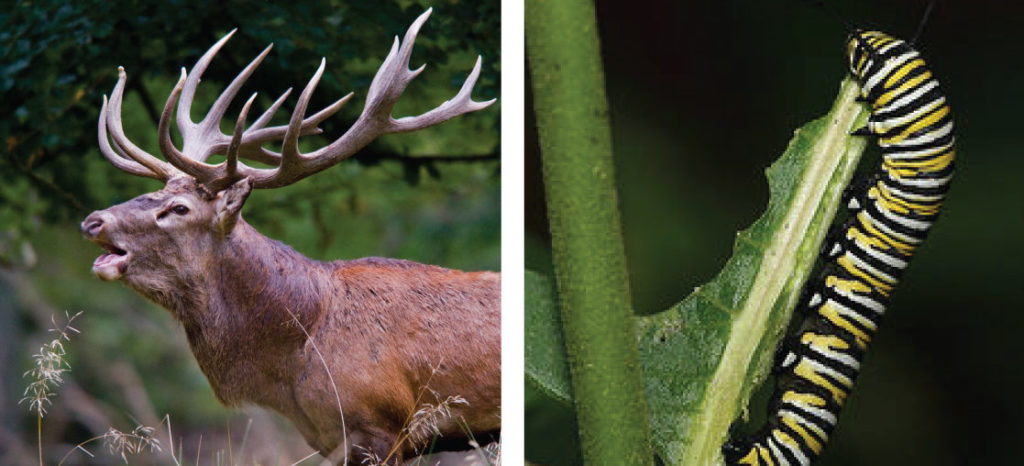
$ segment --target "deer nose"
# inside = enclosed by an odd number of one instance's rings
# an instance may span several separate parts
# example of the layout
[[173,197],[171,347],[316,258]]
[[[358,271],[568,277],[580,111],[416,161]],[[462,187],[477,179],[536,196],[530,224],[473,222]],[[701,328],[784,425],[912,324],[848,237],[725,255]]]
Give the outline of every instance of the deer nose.
[[92,212],[81,224],[81,231],[88,237],[95,237],[101,232],[105,224],[103,216],[100,212]]

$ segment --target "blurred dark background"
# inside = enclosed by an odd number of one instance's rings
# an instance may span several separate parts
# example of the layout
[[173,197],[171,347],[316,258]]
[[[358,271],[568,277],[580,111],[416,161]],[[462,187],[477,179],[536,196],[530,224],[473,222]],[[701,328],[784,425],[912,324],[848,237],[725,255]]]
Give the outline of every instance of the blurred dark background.
[[[1024,56],[1024,4],[990,1],[939,1],[916,44],[943,85],[958,124],[958,172],[942,217],[903,279],[834,437],[818,464],[824,465],[1019,464],[1015,443],[1023,435],[1024,341],[1017,333],[1024,325],[1023,254],[1018,243],[1024,229],[1024,214],[1019,110],[1024,101],[1020,74]],[[828,112],[845,72],[844,28],[833,13],[800,1],[661,2],[657,3],[596,1],[611,109],[617,173],[634,305],[639,314],[664,310],[716,274],[729,256],[735,232],[748,226],[764,211],[768,192],[763,170],[782,153],[795,128]],[[576,462],[571,410],[546,401],[528,385],[526,402],[527,458],[543,463],[562,464]],[[903,38],[914,35],[926,6],[925,0],[827,2],[843,19],[859,27],[877,28]],[[532,103],[527,102],[527,269],[550,271],[536,137],[533,128]],[[862,162],[861,169],[874,170],[879,156],[874,148]],[[765,411],[763,405],[752,405],[752,412]]]
[[[353,90],[356,98],[322,126],[325,137],[303,137],[302,149],[308,151],[338,137],[358,115],[372,77],[397,37],[430,5],[435,10],[419,34],[411,61],[412,68],[427,62],[426,71],[410,85],[394,113],[397,117],[422,113],[455,95],[479,54],[484,66],[474,94],[476,101],[500,97],[500,4],[496,1],[256,1],[72,2],[45,0],[0,2],[0,300],[0,464],[36,463],[37,419],[20,400],[29,380],[23,376],[40,346],[56,336],[46,331],[53,317],[63,324],[65,312],[84,311],[74,324],[81,332],[64,345],[71,370],[53,396],[41,429],[44,463],[55,464],[78,443],[103,434],[110,427],[129,432],[139,423],[156,428],[169,413],[176,453],[201,464],[291,464],[312,451],[287,423],[260,408],[229,409],[218,404],[188,349],[184,334],[169,314],[117,283],[102,283],[90,273],[91,262],[103,251],[83,240],[77,226],[88,213],[160,188],[161,183],[120,172],[99,155],[95,123],[103,95],[112,91],[121,64],[129,75],[124,107],[125,131],[136,144],[157,155],[156,120],[181,67],[190,67],[207,48],[235,26],[240,29],[203,75],[192,117],[197,121],[222,88],[270,41],[276,46],[242,90],[222,126],[229,134],[245,96],[259,90],[254,111],[262,111],[289,86],[297,88],[272,124],[285,124],[297,95],[325,56],[328,67],[309,108],[318,109]],[[261,233],[290,245],[310,257],[325,260],[378,256],[395,257],[466,270],[500,269],[500,101],[489,108],[418,133],[383,137],[346,162],[287,188],[253,192],[242,213]],[[111,464],[122,461],[97,441],[86,445],[96,458],[74,451],[65,464]],[[134,464],[172,464],[166,425],[155,432],[165,451],[141,458],[127,457]]]

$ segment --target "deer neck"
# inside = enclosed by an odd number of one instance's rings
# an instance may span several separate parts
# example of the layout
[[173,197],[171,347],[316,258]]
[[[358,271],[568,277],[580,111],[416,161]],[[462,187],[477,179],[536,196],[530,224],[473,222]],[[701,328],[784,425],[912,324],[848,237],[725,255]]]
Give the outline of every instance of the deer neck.
[[290,369],[296,366],[289,361],[306,340],[304,331],[312,333],[322,311],[318,298],[325,285],[324,264],[307,258],[286,245],[265,237],[240,218],[233,231],[221,241],[202,269],[209,271],[185,309],[172,309],[182,322],[196,358],[218,396],[223,402],[256,401],[244,387],[267,383],[279,383],[293,376]]

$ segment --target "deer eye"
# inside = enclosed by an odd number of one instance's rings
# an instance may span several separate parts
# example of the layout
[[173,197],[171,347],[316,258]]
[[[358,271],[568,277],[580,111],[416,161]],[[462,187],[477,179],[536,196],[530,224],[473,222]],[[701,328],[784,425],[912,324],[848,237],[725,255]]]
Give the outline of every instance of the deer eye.
[[177,205],[173,207],[172,206],[171,211],[174,213],[178,215],[183,215],[188,214],[189,210],[186,206],[182,205]]

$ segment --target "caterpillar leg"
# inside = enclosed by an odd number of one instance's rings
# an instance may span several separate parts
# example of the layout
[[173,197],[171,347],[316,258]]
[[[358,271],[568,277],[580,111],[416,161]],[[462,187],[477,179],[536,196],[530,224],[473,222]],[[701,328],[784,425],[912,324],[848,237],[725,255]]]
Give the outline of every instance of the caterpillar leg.
[[860,211],[863,207],[868,190],[872,186],[878,183],[879,177],[877,173],[866,176],[856,176],[844,190],[841,199],[842,204],[846,206],[850,212],[854,214]]
[[862,127],[857,129],[850,133],[851,135],[858,136],[874,136],[874,133],[869,129],[870,128],[866,125]]

